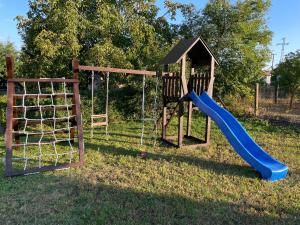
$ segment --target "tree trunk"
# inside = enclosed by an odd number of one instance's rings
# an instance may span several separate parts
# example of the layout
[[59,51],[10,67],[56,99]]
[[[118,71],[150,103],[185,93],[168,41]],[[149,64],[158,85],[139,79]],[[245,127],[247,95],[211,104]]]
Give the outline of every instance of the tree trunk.
[[294,98],[295,94],[296,93],[292,92],[290,97],[289,110],[291,110],[293,106]]

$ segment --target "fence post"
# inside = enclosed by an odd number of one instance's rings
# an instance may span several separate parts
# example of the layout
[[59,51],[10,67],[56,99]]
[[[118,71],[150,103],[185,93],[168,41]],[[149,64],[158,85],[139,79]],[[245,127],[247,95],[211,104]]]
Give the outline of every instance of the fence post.
[[279,86],[277,82],[276,82],[275,86],[274,97],[274,103],[277,104],[278,102],[278,92]]
[[256,117],[258,115],[258,111],[259,103],[258,104],[259,98],[259,83],[256,83],[255,90],[255,100],[254,104],[255,102],[254,109],[254,113]]

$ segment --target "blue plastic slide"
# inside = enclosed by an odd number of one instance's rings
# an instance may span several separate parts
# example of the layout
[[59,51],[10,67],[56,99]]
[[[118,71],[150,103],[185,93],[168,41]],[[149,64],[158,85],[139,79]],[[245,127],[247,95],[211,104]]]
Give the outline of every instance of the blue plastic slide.
[[272,157],[257,144],[249,135],[243,127],[231,113],[221,107],[204,91],[199,97],[194,91],[189,94],[189,96],[197,107],[214,121],[221,130],[235,150],[241,157],[261,174],[262,178],[270,181],[274,181],[282,179],[286,176],[288,171],[288,167],[282,163],[278,161]]

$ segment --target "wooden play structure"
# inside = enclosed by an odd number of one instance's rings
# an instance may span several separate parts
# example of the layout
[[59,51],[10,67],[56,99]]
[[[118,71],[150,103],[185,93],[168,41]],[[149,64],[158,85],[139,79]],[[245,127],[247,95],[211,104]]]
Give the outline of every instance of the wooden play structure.
[[[22,175],[44,171],[84,165],[84,153],[83,130],[81,120],[79,86],[79,71],[87,71],[92,73],[92,101],[93,103],[94,72],[100,72],[105,74],[106,88],[105,114],[95,114],[92,102],[91,129],[93,135],[93,127],[106,126],[106,135],[108,126],[108,103],[109,73],[132,75],[142,76],[141,125],[141,146],[143,142],[145,121],[152,121],[156,131],[158,118],[157,117],[156,98],[158,90],[158,73],[154,71],[121,69],[117,68],[88,66],[80,65],[77,59],[73,59],[73,79],[57,78],[14,78],[12,57],[8,56],[6,60],[8,78],[7,83],[7,106],[6,149],[5,168],[6,176]],[[212,98],[213,90],[215,66],[218,62],[201,37],[187,39],[183,39],[172,49],[160,63],[164,68],[160,75],[162,82],[162,141],[177,147],[186,145],[190,147],[207,146],[210,141],[211,117],[234,149],[241,157],[261,174],[263,179],[274,181],[282,179],[288,174],[288,167],[271,156],[255,142],[238,121],[230,112],[222,107]],[[156,76],[156,88],[152,118],[145,118],[145,89],[146,77],[152,77]],[[204,137],[197,137],[192,134],[192,117],[194,106],[205,114],[206,120]],[[167,135],[167,128],[175,114],[177,118],[177,136],[171,137]],[[185,108],[187,108],[187,117],[186,131],[184,136],[184,118]],[[21,91],[16,89],[17,84],[21,84]],[[98,119],[105,119],[101,122],[94,122]],[[146,155],[143,151],[142,158]]]
[[[205,137],[201,139],[192,135],[192,120],[193,104],[187,95],[193,90],[199,95],[206,90],[211,97],[213,91],[214,71],[217,61],[201,37],[189,39],[183,39],[174,47],[160,63],[164,67],[162,72],[105,67],[80,65],[78,59],[73,59],[73,79],[55,78],[40,78],[34,79],[14,78],[12,57],[6,57],[8,80],[8,90],[6,142],[6,176],[12,176],[83,165],[84,159],[83,129],[81,122],[79,87],[79,72],[92,73],[92,103],[94,92],[94,73],[103,74],[106,88],[105,112],[101,114],[95,114],[93,104],[91,116],[91,132],[93,136],[93,128],[105,125],[107,134],[108,123],[109,79],[110,74],[122,74],[140,76],[142,81],[141,118],[141,145],[143,144],[145,121],[151,121],[157,130],[157,107],[158,77],[162,80],[162,136],[163,141],[174,146],[181,147],[187,143],[191,146],[203,146],[209,144],[211,119],[206,117]],[[155,99],[153,105],[153,113],[151,118],[145,118],[145,85],[146,77],[156,77]],[[167,128],[174,114],[178,116],[178,133],[175,138],[167,136]],[[184,111],[186,107],[188,113],[186,135],[183,134]],[[23,169],[14,170],[14,161],[24,162]],[[57,151],[61,143],[65,143],[69,151],[61,152]],[[179,64],[181,72],[169,71],[174,68],[170,64]],[[16,83],[21,84],[23,89],[23,93],[16,93]],[[29,146],[36,146],[36,154],[32,156],[27,153],[31,151]],[[71,161],[60,163],[59,158],[69,156]],[[58,118],[59,111],[67,113],[64,117]],[[57,128],[58,123],[66,123],[65,127]],[[28,166],[31,161],[37,162],[35,167]],[[20,150],[18,156],[14,156],[13,151]],[[52,164],[44,160],[52,157]],[[37,113],[38,117],[31,118],[33,112]],[[58,91],[54,89],[58,85],[63,88]],[[66,134],[65,138],[60,138],[58,134]],[[74,162],[74,155],[78,155],[77,162]],[[44,137],[48,135],[52,136],[45,141]],[[41,88],[44,84],[48,85],[47,89]],[[50,145],[52,152],[46,152]],[[32,123],[34,128],[28,129]],[[38,137],[30,140],[31,136]],[[22,149],[23,155],[19,156]],[[35,89],[36,93],[30,93]],[[61,104],[57,104],[61,98]],[[173,142],[177,137],[177,143]],[[31,104],[27,105],[28,100]],[[186,142],[183,140],[191,140]]]
[[[185,96],[193,89],[199,96],[203,91],[207,91],[210,96],[212,96],[214,79],[215,64],[218,64],[217,60],[203,40],[199,37],[195,38],[181,40],[166,56],[160,63],[163,67],[162,77],[163,83],[163,93],[162,132],[162,140],[165,142],[174,146],[181,147],[184,145],[184,138],[191,140],[194,143],[188,146],[193,147],[209,145],[210,137],[211,121],[209,117],[206,116],[206,122],[205,135],[204,139],[192,136],[192,132],[191,128],[192,124],[192,120],[193,104],[190,99]],[[172,118],[177,113],[178,119],[178,133],[177,137],[167,137],[167,128]],[[183,133],[183,122],[185,105],[187,105],[188,116],[187,117],[187,125],[186,134]],[[180,72],[178,73],[170,71],[170,64],[180,64]],[[177,144],[173,140],[177,138]],[[189,71],[187,71],[188,63],[189,65]],[[175,103],[175,107],[170,106]]]
[[[6,176],[14,176],[40,172],[50,170],[61,169],[80,166],[84,164],[84,150],[83,131],[81,119],[79,88],[78,71],[74,71],[73,79],[55,78],[14,78],[14,62],[11,56],[6,56],[7,76],[7,118],[5,140],[6,147],[5,170]],[[16,84],[21,84],[22,90],[16,91]]]

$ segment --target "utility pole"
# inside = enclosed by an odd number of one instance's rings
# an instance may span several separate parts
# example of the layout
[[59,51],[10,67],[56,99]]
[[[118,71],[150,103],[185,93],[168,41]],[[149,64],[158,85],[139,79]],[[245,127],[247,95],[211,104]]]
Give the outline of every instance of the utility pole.
[[[278,88],[277,76],[275,77],[274,88],[274,104],[277,104],[278,100],[278,90],[279,86]],[[273,52],[272,55],[272,61],[271,68],[271,72],[273,75],[274,67],[274,58],[275,54]]]
[[282,46],[281,51],[281,55],[280,62],[282,62],[284,58],[284,54],[285,46],[289,44],[290,43],[286,43],[286,38],[284,38],[286,37],[282,38],[282,43],[278,43],[277,46],[280,45]]
[[274,65],[274,56],[277,54],[273,53],[272,54],[272,60],[271,69],[273,73]]
[[[284,54],[285,46],[289,44],[290,43],[286,43],[286,38],[284,37],[283,36],[282,41],[281,43],[277,43],[277,47],[279,44],[281,47],[281,52],[280,63],[283,62],[284,58]],[[275,88],[274,95],[274,103],[277,104],[278,100],[278,88],[279,90],[278,78],[280,77],[276,76]],[[273,69],[273,62],[272,64],[272,71]],[[273,56],[274,58],[274,55]]]

